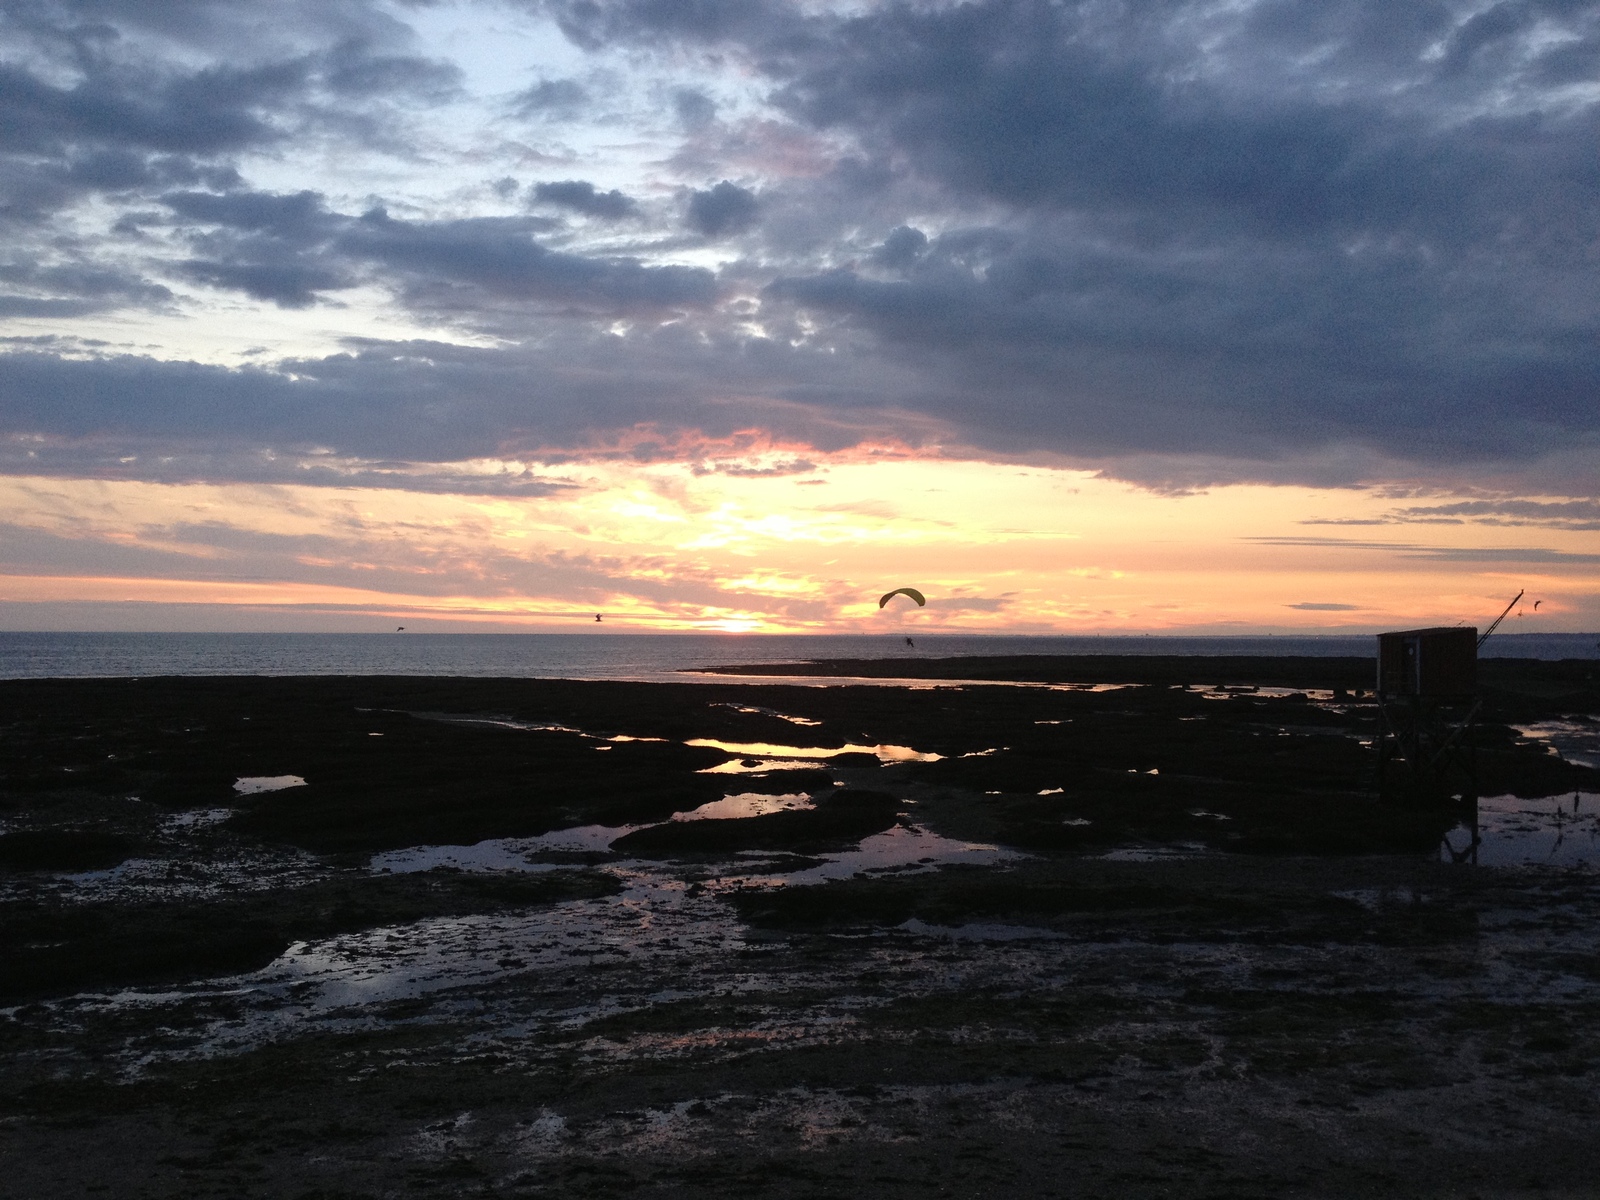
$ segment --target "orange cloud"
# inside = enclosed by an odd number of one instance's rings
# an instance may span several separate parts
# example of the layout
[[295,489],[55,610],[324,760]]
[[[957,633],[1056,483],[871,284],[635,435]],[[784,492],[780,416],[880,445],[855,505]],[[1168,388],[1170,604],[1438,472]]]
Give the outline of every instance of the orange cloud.
[[[0,510],[5,512],[0,612],[16,628],[58,604],[184,604],[236,615],[240,628],[266,608],[316,613],[370,613],[469,626],[563,628],[602,611],[613,628],[791,631],[946,630],[1060,632],[1310,629],[1486,620],[1520,586],[1538,591],[1543,629],[1600,624],[1600,532],[1563,526],[1529,529],[1501,524],[1397,525],[1392,497],[1373,492],[1241,485],[1182,495],[1153,493],[1079,471],[896,455],[875,459],[854,454],[819,458],[811,475],[703,470],[701,460],[645,463],[610,457],[566,464],[559,490],[524,496],[252,484],[190,484],[0,477]],[[884,587],[910,583],[928,593],[929,607],[906,613],[876,610]],[[1382,516],[1381,537],[1306,522],[1362,520]]]

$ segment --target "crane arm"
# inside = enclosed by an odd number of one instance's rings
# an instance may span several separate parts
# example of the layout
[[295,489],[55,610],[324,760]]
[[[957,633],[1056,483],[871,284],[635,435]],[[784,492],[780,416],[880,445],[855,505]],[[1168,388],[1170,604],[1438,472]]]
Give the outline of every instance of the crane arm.
[[1475,647],[1479,650],[1490,636],[1521,599],[1525,593],[1525,589],[1519,591],[1499,616],[1495,620],[1480,636]]

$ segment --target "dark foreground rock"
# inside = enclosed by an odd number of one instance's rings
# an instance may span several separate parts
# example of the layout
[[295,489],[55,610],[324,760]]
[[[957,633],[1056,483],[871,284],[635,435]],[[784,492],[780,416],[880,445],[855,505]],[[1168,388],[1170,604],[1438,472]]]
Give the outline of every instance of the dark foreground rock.
[[[1240,862],[1096,863],[1063,879],[1059,864],[1032,863],[985,882],[976,872],[848,882],[782,896],[738,895],[757,930],[730,956],[691,946],[652,964],[574,957],[558,968],[509,969],[500,979],[347,1012],[203,1059],[173,1053],[175,1042],[232,1019],[224,997],[160,1009],[164,1033],[137,1016],[79,1005],[18,1013],[7,1023],[0,1121],[4,1195],[817,1197],[871,1195],[1459,1197],[1590,1194],[1593,1123],[1600,1105],[1600,994],[1593,952],[1600,909],[1591,879],[1457,872],[1411,860],[1253,858]],[[126,1043],[148,1058],[134,1071],[121,1066]]]
[[1061,684],[1140,684],[1164,686],[1223,685],[1313,688],[1373,688],[1376,669],[1375,659],[1362,657],[1097,655],[917,656],[882,659],[830,659],[768,664],[741,664],[700,669],[706,674],[775,677],[794,676],[1003,681]]
[[[1030,682],[1052,684],[1139,684],[1161,686],[1197,686],[1280,687],[1370,692],[1376,681],[1375,657],[1103,655],[954,656],[938,657],[917,655],[885,659],[832,659],[763,664],[741,664],[700,669],[705,673],[730,676],[863,678]],[[1549,660],[1484,657],[1477,662],[1480,688],[1504,700],[1518,695],[1546,701],[1560,697],[1589,709],[1600,699],[1600,664],[1593,659]]]
[[23,829],[0,836],[0,867],[29,871],[86,871],[113,867],[124,861],[131,853],[132,843],[127,837],[105,831],[64,828]]
[[[1350,689],[1338,700],[1246,690],[1321,687],[1292,662],[1234,675],[1192,660],[1115,690],[591,684],[525,680],[241,679],[0,683],[0,1197],[446,1197],[1189,1196],[1573,1197],[1593,1193],[1593,1126],[1600,1117],[1600,882],[1592,869],[1488,869],[1439,862],[1438,837],[1464,814],[1379,803],[1371,789],[1374,707]],[[1562,798],[1563,837],[1590,837],[1600,776],[1517,729],[1539,721],[1582,732],[1600,715],[1580,669],[1536,667],[1488,686],[1477,750],[1486,790]],[[737,794],[808,796],[815,807],[740,819],[670,819]],[[252,793],[235,782],[283,775],[305,784]]]

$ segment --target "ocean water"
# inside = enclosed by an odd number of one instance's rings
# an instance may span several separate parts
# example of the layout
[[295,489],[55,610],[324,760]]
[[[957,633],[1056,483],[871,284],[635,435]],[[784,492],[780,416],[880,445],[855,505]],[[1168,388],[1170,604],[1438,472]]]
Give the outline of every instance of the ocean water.
[[[168,675],[407,675],[649,680],[698,678],[677,673],[696,667],[800,661],[823,658],[892,658],[909,660],[966,655],[1092,654],[1372,656],[1375,642],[1370,636],[1172,637],[926,635],[908,648],[901,638],[876,635],[636,634],[230,633],[26,633],[0,633],[0,678],[137,677]],[[1600,634],[1498,635],[1485,646],[1484,656],[1600,659]]]

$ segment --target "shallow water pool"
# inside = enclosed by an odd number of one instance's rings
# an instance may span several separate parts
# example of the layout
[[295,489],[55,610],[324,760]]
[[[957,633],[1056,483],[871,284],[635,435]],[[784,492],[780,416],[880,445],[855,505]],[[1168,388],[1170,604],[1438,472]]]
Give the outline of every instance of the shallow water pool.
[[803,747],[764,742],[738,743],[706,738],[694,738],[685,742],[687,746],[713,748],[745,757],[759,757],[781,759],[826,759],[852,753],[874,754],[883,763],[940,761],[944,756],[935,753],[917,751],[911,747],[895,745],[867,745],[849,744],[835,748]]
[[1485,866],[1550,865],[1568,867],[1600,867],[1600,793],[1578,792],[1540,799],[1524,799],[1509,795],[1479,798],[1475,823],[1467,820],[1445,835],[1440,848],[1440,859],[1447,862],[1469,862]]

